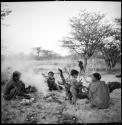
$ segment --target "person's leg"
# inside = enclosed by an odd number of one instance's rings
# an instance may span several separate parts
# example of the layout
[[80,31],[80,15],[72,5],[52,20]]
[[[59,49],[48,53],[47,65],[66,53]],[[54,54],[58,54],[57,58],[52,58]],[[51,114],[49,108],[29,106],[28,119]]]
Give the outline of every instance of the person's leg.
[[65,84],[66,95],[66,99],[71,100],[72,100],[72,95],[70,91],[70,86],[66,85]]
[[4,96],[5,99],[8,100],[14,99],[17,95],[18,93],[16,88],[15,88],[11,89],[11,90],[9,94]]
[[54,90],[52,88],[52,85],[48,84],[48,90],[50,91]]
[[73,93],[72,96],[72,104],[76,105],[74,104],[76,104],[76,100],[77,100],[76,94]]
[[63,90],[63,87],[59,85],[58,85],[60,90]]
[[18,92],[17,96],[24,97],[26,99],[30,99],[31,98],[30,95],[25,94],[23,91],[18,91]]
[[57,84],[53,84],[52,89],[55,90],[60,90],[59,86]]
[[76,105],[74,104],[76,104],[77,96],[77,92],[75,88],[73,87],[71,87],[70,91],[72,95],[72,104]]

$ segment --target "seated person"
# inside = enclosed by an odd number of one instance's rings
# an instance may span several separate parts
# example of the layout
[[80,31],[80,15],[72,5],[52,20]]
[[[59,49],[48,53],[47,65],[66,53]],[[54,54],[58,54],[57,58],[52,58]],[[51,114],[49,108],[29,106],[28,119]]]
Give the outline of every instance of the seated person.
[[48,73],[47,83],[50,91],[55,90],[62,90],[64,88],[60,86],[55,83],[54,73],[51,71]]
[[91,105],[91,107],[97,107],[103,109],[108,108],[110,99],[109,90],[108,86],[106,85],[104,81],[100,81],[101,77],[102,76],[98,73],[94,73],[91,75],[92,81],[93,82],[90,82],[86,80],[86,82],[89,82],[90,83],[89,87],[88,98],[89,96],[89,101]]
[[16,98],[16,96],[21,96],[27,99],[30,99],[30,96],[25,94],[25,84],[20,80],[21,74],[20,72],[16,71],[14,71],[12,77],[8,82],[5,87],[4,93],[4,97],[6,100],[10,100],[14,98]]
[[[67,81],[65,80],[62,69],[59,68],[58,71],[59,69],[61,80],[62,78],[62,83],[59,82],[59,84],[64,85],[66,91],[66,95],[67,99],[71,101],[72,104],[72,98],[73,100],[72,95],[72,94],[70,90],[71,84],[70,85],[71,80],[70,79]],[[87,87],[83,86],[83,83],[81,82],[82,78],[80,81],[77,81],[77,86],[76,84],[75,90],[77,94],[77,96],[76,94],[77,98],[82,98],[80,99],[84,98],[88,98],[87,95],[87,90],[88,92]],[[85,90],[85,92],[82,91]],[[76,98],[75,96],[74,98]]]

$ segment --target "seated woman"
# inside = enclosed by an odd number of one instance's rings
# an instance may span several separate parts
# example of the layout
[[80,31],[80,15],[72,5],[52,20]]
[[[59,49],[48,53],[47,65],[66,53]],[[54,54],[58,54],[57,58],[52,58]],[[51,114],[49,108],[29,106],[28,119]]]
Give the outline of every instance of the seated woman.
[[109,90],[108,86],[106,85],[104,81],[100,81],[101,77],[102,76],[98,73],[94,73],[91,75],[92,81],[93,82],[90,82],[86,80],[85,81],[90,83],[89,87],[88,98],[89,96],[89,101],[91,105],[91,107],[97,107],[101,109],[103,109],[108,108],[110,99]]

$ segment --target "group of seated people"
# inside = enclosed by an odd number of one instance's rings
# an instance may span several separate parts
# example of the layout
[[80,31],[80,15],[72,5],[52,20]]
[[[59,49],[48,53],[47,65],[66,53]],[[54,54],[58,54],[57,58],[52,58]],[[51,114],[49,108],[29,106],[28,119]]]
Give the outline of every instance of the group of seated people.
[[[103,108],[107,108],[109,105],[110,98],[109,93],[109,89],[107,85],[104,81],[101,81],[101,75],[98,73],[94,73],[91,75],[92,81],[90,82],[85,79],[85,76],[83,76],[86,82],[89,83],[90,83],[88,88],[86,89],[88,90],[86,96],[86,98],[88,99],[87,103],[88,101],[91,105],[91,107],[97,107],[102,109]],[[81,87],[83,88],[82,82],[81,82],[77,80],[79,73],[78,71],[73,69],[70,74],[71,76],[70,82],[68,83],[67,84],[65,80],[64,82],[64,77],[63,75],[62,81],[65,86],[66,94],[66,96],[68,96],[71,103],[72,104],[76,105],[76,103],[78,96],[79,88]],[[52,71],[48,73],[47,82],[48,86],[50,91],[55,90],[62,90],[62,87],[56,84],[55,81],[54,74]],[[62,73],[62,71],[60,68],[60,73]]]
[[[98,73],[93,73],[91,76],[92,81],[90,82],[86,80],[84,74],[83,77],[87,83],[90,83],[88,89],[87,87],[86,97],[91,105],[91,107],[97,107],[103,109],[108,107],[109,105],[110,98],[108,85],[103,81],[101,81],[101,75]],[[24,98],[28,99],[32,98],[28,94],[30,91],[31,86],[30,86],[27,88],[25,88],[25,84],[20,80],[21,74],[20,72],[16,71],[14,71],[12,75],[12,76],[11,80],[9,80],[5,87],[4,93],[4,97],[6,100],[10,100],[17,97],[18,96],[24,97]],[[79,89],[80,87],[82,88],[84,87],[82,82],[77,80],[79,73],[77,70],[73,69],[72,69],[70,73],[71,77],[68,83],[66,81],[63,75],[63,73],[61,69],[59,69],[60,75],[62,80],[62,84],[60,84],[65,86],[66,95],[72,104],[76,105],[76,103],[78,96]],[[49,91],[56,90],[63,90],[63,87],[55,83],[55,79],[54,74],[51,70],[48,74],[47,78],[46,76],[47,82],[47,86],[48,84]]]

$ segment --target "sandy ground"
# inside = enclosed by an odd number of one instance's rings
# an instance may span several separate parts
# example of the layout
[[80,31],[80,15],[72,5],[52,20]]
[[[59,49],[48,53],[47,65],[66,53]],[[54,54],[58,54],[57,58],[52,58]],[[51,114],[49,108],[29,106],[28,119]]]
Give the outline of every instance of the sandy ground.
[[[19,103],[23,101],[20,99],[13,100],[9,101],[5,101],[1,94],[1,113],[2,113],[1,117],[2,123],[36,123],[41,124],[49,123],[47,124],[53,123],[51,124],[68,123],[120,123],[121,121],[121,89],[115,89],[110,95],[111,98],[109,108],[107,109],[102,109],[104,110],[94,108],[90,108],[90,104],[86,104],[86,99],[79,99],[78,98],[76,107],[70,104],[68,100],[65,100],[65,93],[64,91],[60,92],[52,92],[56,95],[55,96],[44,99],[43,97],[45,96],[44,93],[39,92],[31,94],[31,95],[35,100],[30,105],[26,105]],[[77,69],[78,65],[73,63],[75,62],[61,60],[61,61],[57,60],[57,62],[52,60],[53,61],[48,61],[47,63],[42,61],[38,62],[35,62],[31,63],[31,68],[30,67],[27,62],[26,70],[31,69],[33,69],[36,74],[28,74],[28,79],[26,77],[26,80],[30,80],[30,81],[35,82],[35,86],[37,83],[37,87],[42,86],[40,82],[40,76],[38,76],[42,73],[46,73],[51,70],[55,72],[56,74],[58,71],[58,67],[63,68],[67,66],[67,68],[69,63],[71,65],[68,67],[72,67]],[[102,73],[102,80],[106,81],[106,83],[110,81],[116,81],[121,82],[121,79],[114,76],[118,74],[119,73],[113,74]],[[59,74],[58,74],[54,76],[60,81]],[[89,84],[83,83],[87,86]],[[89,77],[86,78],[89,80]],[[18,63],[17,66],[19,65]]]
[[41,124],[50,123],[56,124],[61,123],[120,123],[121,121],[121,89],[115,89],[110,95],[111,98],[109,108],[107,109],[102,109],[90,108],[90,104],[87,104],[85,103],[86,99],[78,99],[77,101],[77,105],[75,106],[71,105],[68,100],[65,100],[65,95],[64,91],[60,92],[52,92],[56,95],[54,96],[46,99],[42,98],[45,96],[41,93],[38,93],[40,92],[33,94],[30,95],[35,98],[35,101],[33,102],[29,105],[24,105],[20,103],[22,101],[19,99],[9,101],[5,101],[2,97],[2,123],[39,123],[37,124],[43,123]]

